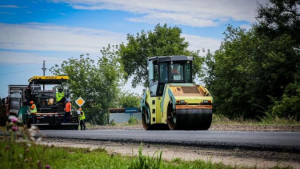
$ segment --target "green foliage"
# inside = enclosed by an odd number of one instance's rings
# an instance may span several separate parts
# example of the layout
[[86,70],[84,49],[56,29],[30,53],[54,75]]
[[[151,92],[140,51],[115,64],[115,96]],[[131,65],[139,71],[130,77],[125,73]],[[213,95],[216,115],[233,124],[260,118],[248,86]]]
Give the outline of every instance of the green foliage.
[[[54,169],[56,168],[73,169],[75,165],[77,169],[84,168],[100,168],[107,169],[105,168],[124,169],[133,168],[144,169],[153,169],[157,168],[166,169],[197,169],[201,168],[214,169],[231,169],[235,167],[227,166],[221,163],[214,164],[211,162],[205,162],[200,160],[194,161],[183,161],[178,159],[174,162],[162,161],[162,152],[159,152],[159,154],[155,154],[152,156],[145,156],[142,152],[142,148],[139,149],[138,157],[124,157],[117,154],[108,154],[106,150],[102,149],[88,150],[90,149],[80,148],[57,147],[53,147],[38,145],[34,145],[36,146],[29,147],[29,153],[34,152],[38,154],[27,159],[27,163],[24,163],[23,168],[46,168],[45,164],[49,164],[48,166]],[[1,163],[0,168],[9,168],[10,161],[8,152],[12,149],[7,149],[8,142],[1,140],[0,143],[0,151]],[[22,152],[24,144],[22,143],[15,143],[14,146],[16,151],[14,155],[15,159],[19,160],[19,153]],[[12,168],[20,168],[19,166],[15,166]],[[16,163],[19,163],[19,161],[13,161]],[[39,163],[41,161],[44,163]]]
[[271,38],[272,39],[279,37],[285,34],[290,36],[295,42],[296,43],[299,49],[300,39],[300,12],[299,10],[300,0],[270,0],[269,4],[264,6],[262,5],[259,6],[257,18],[258,22],[259,23],[255,24],[255,28],[260,35],[263,35]]
[[130,117],[129,121],[128,119],[128,124],[130,125],[134,125],[138,124],[138,121],[136,117]]
[[242,117],[238,117],[231,119],[226,116],[222,114],[213,114],[213,116],[212,120],[213,125],[223,125],[228,126],[226,125],[233,126],[246,126],[244,127],[259,126],[271,127],[274,126],[284,126],[282,127],[289,126],[299,126],[300,124],[300,122],[295,119],[296,118],[290,117],[281,117],[281,118],[275,115],[275,116],[271,114],[266,113],[266,116],[260,118],[258,122],[258,120],[248,119],[246,119]]
[[154,158],[155,153],[153,156],[154,157],[144,156],[142,153],[142,143],[139,149],[139,151],[138,158],[134,160],[133,161],[129,167],[129,169],[157,169],[161,168],[162,164],[162,152],[159,153],[159,156],[155,157]]
[[125,92],[121,92],[119,96],[119,101],[118,106],[123,108],[130,107],[137,107],[137,109],[140,105],[140,97],[138,95],[131,93]]
[[123,69],[119,62],[118,47],[109,45],[101,50],[102,57],[99,57],[97,62],[87,56],[81,55],[79,59],[71,58],[63,62],[60,66],[56,65],[51,68],[51,72],[56,75],[68,75],[70,78],[69,86],[71,95],[71,100],[75,100],[79,97],[81,97],[86,101],[83,107],[87,117],[87,120],[94,124],[108,124],[108,108],[113,107],[119,91],[119,87],[118,87],[121,82],[123,75]]
[[[46,147],[41,148],[37,149],[36,141],[40,140],[40,137],[36,138],[39,131],[34,125],[29,130],[25,127],[21,127],[19,123],[17,122],[18,118],[12,118],[10,122],[6,126],[7,130],[7,134],[9,134],[9,137],[3,137],[0,143],[0,154],[1,164],[0,168],[10,169],[21,168],[29,169],[32,168],[36,168],[40,169],[50,167],[45,161],[46,156],[39,156],[46,151]],[[18,143],[21,139],[22,143]]]
[[[207,86],[214,97],[214,101],[217,112],[231,117],[254,118],[258,118],[271,114],[274,116],[285,117],[296,116],[299,120],[299,115],[300,109],[297,103],[299,100],[299,95],[298,91],[300,82],[297,74],[300,70],[300,64],[299,31],[296,36],[293,31],[300,29],[294,26],[299,24],[299,15],[293,13],[296,11],[285,11],[289,9],[295,9],[294,1],[271,1],[272,4],[265,7],[261,6],[259,12],[259,23],[252,29],[248,31],[238,28],[228,27],[225,33],[225,38],[220,48],[215,54],[207,53],[206,62],[208,68],[205,80]],[[295,16],[289,20],[284,20],[286,14]]]
[[272,108],[271,116],[274,117],[278,116],[281,117],[290,118],[294,118],[300,121],[300,83],[292,83],[287,86],[281,100],[275,101],[275,105]]
[[188,45],[189,45],[181,35],[181,29],[177,27],[168,27],[167,24],[162,26],[159,24],[157,24],[153,31],[149,31],[145,32],[144,30],[136,34],[136,36],[128,34],[127,36],[128,44],[120,44],[120,50],[121,62],[124,67],[126,73],[125,78],[133,77],[133,81],[132,86],[135,87],[139,84],[143,84],[145,87],[148,84],[147,79],[147,58],[155,56],[183,55],[195,56],[195,66],[193,70],[195,74],[201,75],[201,67],[203,60],[198,54],[198,52],[191,51],[187,50]]
[[117,125],[116,124],[115,120],[114,119],[110,121],[110,125],[113,126]]

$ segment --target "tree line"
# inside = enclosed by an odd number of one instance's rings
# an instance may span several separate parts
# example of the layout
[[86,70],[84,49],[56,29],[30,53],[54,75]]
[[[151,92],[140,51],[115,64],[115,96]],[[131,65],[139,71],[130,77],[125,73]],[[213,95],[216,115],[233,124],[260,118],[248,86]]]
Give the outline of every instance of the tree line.
[[[145,31],[143,30],[135,35],[127,34],[127,42],[114,46],[109,45],[100,50],[101,55],[96,62],[87,55],[81,55],[79,59],[71,58],[55,66],[51,70],[54,75],[65,74],[70,76],[70,90],[74,98],[81,96],[86,100],[86,108],[90,112],[89,119],[92,123],[103,124],[107,123],[107,113],[109,107],[138,106],[140,98],[129,93],[124,93],[122,89],[129,78],[133,79],[132,86],[142,85],[146,87],[148,83],[147,78],[147,58],[155,56],[180,55],[194,56],[193,68],[194,80],[202,79],[214,98],[214,112],[233,118],[238,117],[259,119],[266,116],[275,117],[292,117],[299,120],[300,115],[300,18],[299,8],[300,0],[272,0],[266,5],[259,5],[255,23],[248,30],[237,27],[228,26],[224,33],[224,38],[219,49],[213,53],[209,51],[202,57],[198,51],[188,50],[189,43],[181,36],[182,31],[178,26],[171,27],[166,24],[162,25],[157,24],[153,30]],[[100,110],[105,113],[98,114]]]
[[205,61],[208,66],[207,73],[205,80],[207,86],[212,93],[216,104],[216,111],[230,117],[259,118],[266,116],[275,117],[293,117],[299,120],[300,116],[300,15],[299,8],[300,0],[271,0],[270,3],[264,6],[260,5],[258,9],[257,22],[253,24],[251,29],[247,30],[230,26],[227,29],[224,33],[225,37],[219,50],[212,54],[207,55]]

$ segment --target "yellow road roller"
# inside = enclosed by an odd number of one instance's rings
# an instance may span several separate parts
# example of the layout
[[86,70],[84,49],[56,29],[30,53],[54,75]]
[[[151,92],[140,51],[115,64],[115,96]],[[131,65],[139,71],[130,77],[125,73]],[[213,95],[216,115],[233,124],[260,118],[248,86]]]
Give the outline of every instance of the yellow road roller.
[[146,130],[157,129],[163,129],[167,128],[171,130],[206,130],[210,127],[212,119],[212,111],[213,99],[209,91],[204,87],[193,83],[192,67],[193,57],[187,56],[162,56],[158,57],[154,57],[148,58],[148,72],[149,88],[145,90],[142,96],[141,103],[142,120],[144,129]]

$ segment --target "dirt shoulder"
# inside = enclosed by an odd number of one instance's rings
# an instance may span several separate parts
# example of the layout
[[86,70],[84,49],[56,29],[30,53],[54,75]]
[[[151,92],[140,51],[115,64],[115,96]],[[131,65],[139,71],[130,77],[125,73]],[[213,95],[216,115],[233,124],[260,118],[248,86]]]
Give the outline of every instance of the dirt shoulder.
[[[214,163],[221,163],[237,167],[265,168],[267,168],[276,166],[285,167],[289,166],[295,168],[300,168],[300,154],[296,153],[263,151],[257,151],[233,149],[232,150],[224,149],[219,149],[196,147],[174,146],[166,145],[145,144],[143,147],[143,154],[151,156],[156,155],[162,150],[162,156],[164,160],[173,161],[179,160],[179,159],[187,161],[194,160],[199,160],[210,161]],[[137,155],[140,144],[134,143],[130,143],[110,142],[85,140],[65,139],[48,139],[43,139],[43,141],[39,143],[45,145],[50,145],[62,147],[77,147],[93,149],[99,148],[103,148],[107,150],[110,154],[118,154],[130,156],[135,156]]]
[[[245,124],[212,124],[212,125],[209,130],[218,131],[258,131],[285,132],[300,132],[300,125],[261,125],[257,124],[253,125]],[[137,124],[139,125],[121,125],[109,126],[111,125],[103,126],[98,125],[92,126],[91,126],[87,129],[107,129],[126,130],[143,130],[143,128],[142,124]]]

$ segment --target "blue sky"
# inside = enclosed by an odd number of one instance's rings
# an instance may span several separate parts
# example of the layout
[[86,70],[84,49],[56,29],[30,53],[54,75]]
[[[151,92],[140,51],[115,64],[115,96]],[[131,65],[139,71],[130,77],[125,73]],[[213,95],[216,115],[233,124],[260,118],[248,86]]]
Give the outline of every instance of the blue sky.
[[[126,43],[126,34],[135,34],[143,30],[153,30],[156,24],[160,23],[162,24],[166,23],[170,26],[176,26],[182,29],[182,35],[190,44],[189,49],[194,50],[203,49],[209,49],[213,51],[218,49],[222,40],[224,32],[228,24],[245,28],[249,28],[251,23],[255,22],[255,17],[258,3],[266,4],[266,0],[257,1],[253,0],[167,0],[73,0],[0,0],[0,75],[1,79],[0,86],[0,98],[7,97],[7,85],[12,84],[27,84],[27,80],[34,75],[42,75],[41,69],[43,60],[46,60],[46,67],[49,68],[55,64],[59,64],[70,57],[78,58],[80,54],[89,53],[91,58],[101,57],[99,50],[108,44],[115,44]],[[131,89],[129,81],[122,90],[135,91],[140,94],[143,88]],[[46,75],[52,75],[48,70]]]

